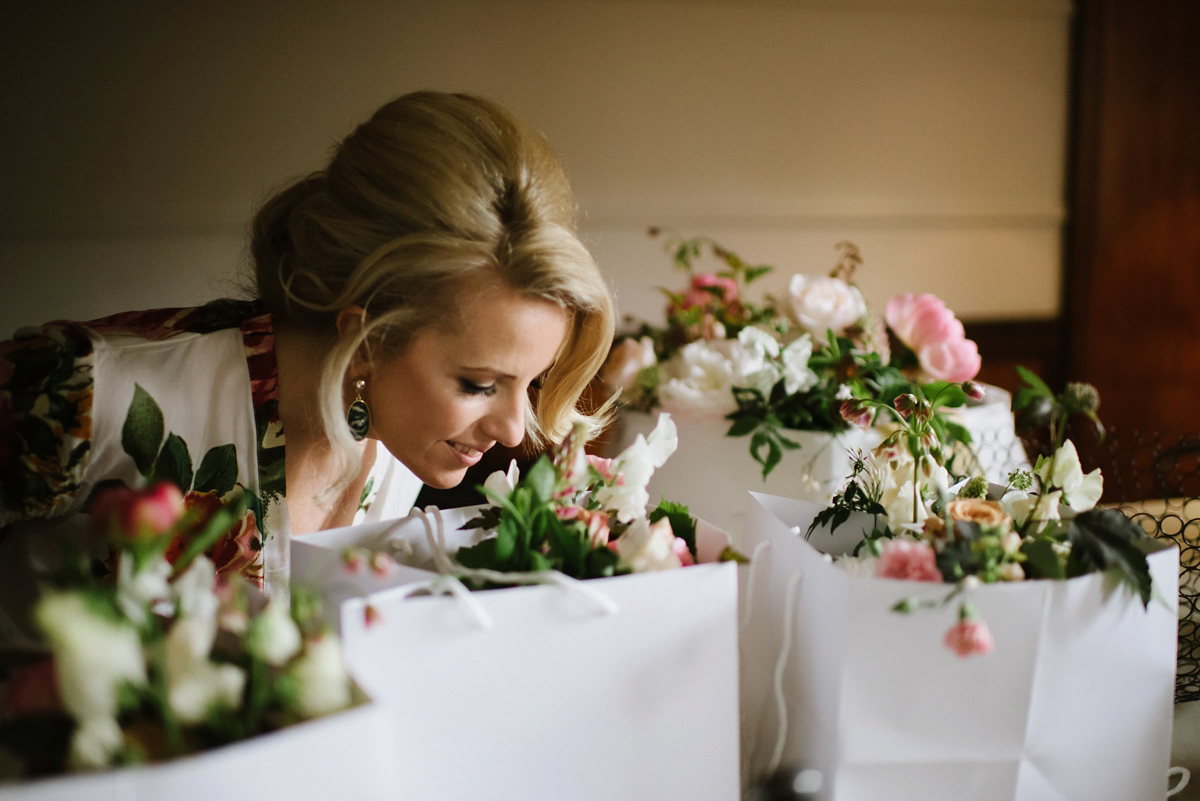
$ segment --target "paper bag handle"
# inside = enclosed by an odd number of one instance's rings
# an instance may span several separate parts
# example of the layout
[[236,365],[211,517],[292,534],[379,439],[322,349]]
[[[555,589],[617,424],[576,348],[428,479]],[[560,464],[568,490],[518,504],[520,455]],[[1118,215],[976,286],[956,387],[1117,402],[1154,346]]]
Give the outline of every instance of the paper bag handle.
[[1180,780],[1176,786],[1168,789],[1166,796],[1169,798],[1178,794],[1188,786],[1191,774],[1189,769],[1181,766],[1175,766],[1168,769],[1168,779],[1174,776],[1178,776]]
[[786,666],[792,643],[795,612],[798,594],[803,578],[803,572],[797,572],[790,580],[786,595],[782,640],[779,655],[775,666],[773,686],[779,719],[779,724],[775,746],[766,774],[771,775],[777,771],[782,761],[783,752],[787,736],[788,720],[786,700],[783,689],[783,682]]

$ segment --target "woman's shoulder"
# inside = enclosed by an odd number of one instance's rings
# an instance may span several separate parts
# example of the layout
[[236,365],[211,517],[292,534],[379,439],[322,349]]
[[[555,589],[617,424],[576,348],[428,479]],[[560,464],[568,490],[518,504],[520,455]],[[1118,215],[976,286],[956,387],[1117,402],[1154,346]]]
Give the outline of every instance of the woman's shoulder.
[[156,309],[121,313],[79,324],[95,338],[106,340],[127,337],[148,341],[162,341],[185,334],[206,334],[228,329],[241,328],[252,322],[269,316],[258,301],[228,299],[219,299],[197,307]]

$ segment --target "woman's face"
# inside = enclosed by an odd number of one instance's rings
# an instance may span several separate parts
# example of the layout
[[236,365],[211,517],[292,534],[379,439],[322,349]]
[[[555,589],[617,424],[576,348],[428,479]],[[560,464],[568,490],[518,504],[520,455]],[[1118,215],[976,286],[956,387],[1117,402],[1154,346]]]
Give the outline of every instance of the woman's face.
[[567,314],[551,302],[524,297],[505,287],[469,292],[460,303],[462,326],[453,332],[430,328],[418,334],[403,353],[376,361],[367,372],[364,396],[372,415],[369,436],[378,440],[425,483],[438,489],[459,485],[468,467],[478,462],[484,452],[498,442],[513,448],[524,439],[528,387],[550,368],[567,331]]

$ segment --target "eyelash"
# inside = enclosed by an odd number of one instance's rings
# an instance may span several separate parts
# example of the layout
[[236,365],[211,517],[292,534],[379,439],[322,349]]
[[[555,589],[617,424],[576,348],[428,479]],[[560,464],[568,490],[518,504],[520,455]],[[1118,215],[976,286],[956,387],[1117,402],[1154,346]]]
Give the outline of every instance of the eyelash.
[[489,385],[480,385],[466,379],[460,379],[460,389],[464,394],[474,396],[482,396],[489,397],[495,394],[496,388],[495,384]]

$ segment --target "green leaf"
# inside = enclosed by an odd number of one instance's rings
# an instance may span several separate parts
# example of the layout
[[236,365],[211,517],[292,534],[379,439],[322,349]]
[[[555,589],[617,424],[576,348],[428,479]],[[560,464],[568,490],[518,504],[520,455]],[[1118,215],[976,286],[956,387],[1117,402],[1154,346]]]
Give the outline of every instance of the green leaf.
[[745,281],[748,284],[758,278],[768,274],[773,271],[774,267],[767,265],[745,267]]
[[222,497],[234,487],[238,474],[236,447],[233,443],[212,448],[205,454],[195,475],[194,487],[197,492],[215,492],[218,497]]
[[523,483],[531,489],[534,495],[534,505],[543,503],[552,499],[557,478],[552,462],[548,456],[543,455],[530,470]]
[[183,439],[171,432],[167,438],[154,464],[151,479],[156,480],[167,480],[173,482],[180,488],[181,492],[186,493],[192,489],[193,473],[192,463],[187,446]]
[[459,530],[480,529],[491,530],[497,527],[501,518],[501,510],[497,507],[491,506],[482,509],[477,516],[473,518],[461,526]]
[[122,429],[122,446],[125,452],[131,456],[140,474],[144,476],[149,475],[159,452],[164,433],[164,422],[161,409],[151,396],[139,384],[135,384],[134,393]]
[[690,514],[688,507],[680,503],[663,499],[651,513],[648,518],[651,523],[657,522],[665,517],[669,520],[674,535],[684,540],[693,557],[697,557],[696,542],[696,521]]
[[1021,365],[1016,365],[1015,369],[1021,378],[1034,389],[1037,394],[1046,397],[1053,398],[1054,394],[1041,378],[1031,371]]
[[748,416],[743,416],[734,419],[733,423],[725,435],[729,437],[738,437],[747,435],[754,431],[759,425],[760,421],[754,417]]
[[1134,543],[1145,540],[1145,534],[1140,527],[1115,510],[1092,509],[1077,516],[1069,523],[1068,534],[1072,542],[1072,551],[1068,566],[1068,575],[1074,576],[1098,570],[1114,570],[1123,583],[1127,584],[1141,599],[1145,607],[1149,605],[1152,581],[1145,553]]
[[718,562],[735,562],[738,564],[749,564],[749,558],[728,544],[721,552],[718,557]]
[[1066,576],[1058,556],[1054,551],[1052,541],[1045,539],[1026,539],[1019,550],[1027,557],[1027,566],[1032,569],[1028,570],[1030,578],[1062,579]]

